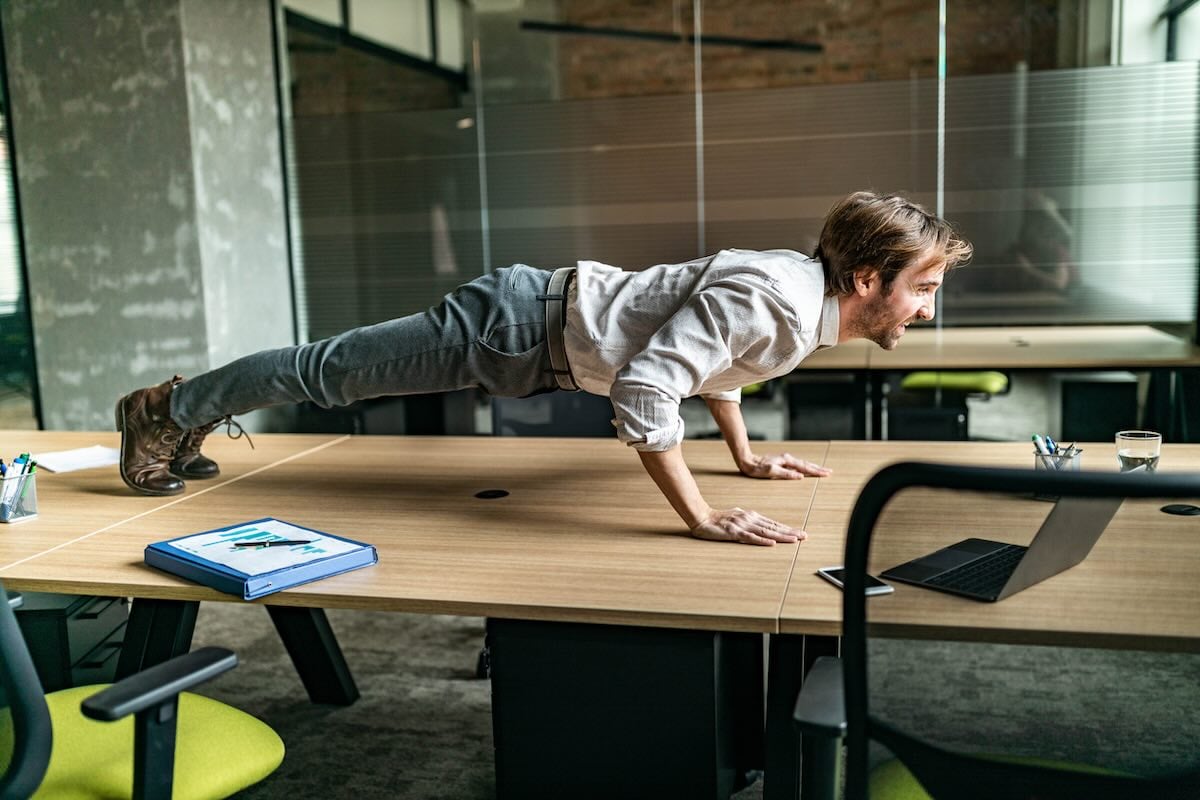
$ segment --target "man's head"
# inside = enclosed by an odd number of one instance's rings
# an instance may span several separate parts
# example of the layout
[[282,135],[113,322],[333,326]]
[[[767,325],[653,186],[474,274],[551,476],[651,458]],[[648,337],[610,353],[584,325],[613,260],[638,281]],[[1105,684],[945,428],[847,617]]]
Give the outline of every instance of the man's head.
[[864,270],[876,272],[886,290],[903,269],[919,261],[934,258],[942,263],[944,272],[966,263],[972,255],[972,245],[958,235],[950,224],[930,213],[919,205],[897,195],[883,195],[862,191],[847,196],[837,203],[826,217],[814,257],[821,261],[824,269],[827,296],[853,293],[856,274]]
[[973,249],[951,226],[918,205],[898,196],[859,192],[842,199],[827,215],[815,256],[821,260],[825,275],[827,296],[839,296],[842,315],[840,340],[865,337],[886,349],[893,349],[909,323],[934,317],[934,298],[946,272],[968,261]]

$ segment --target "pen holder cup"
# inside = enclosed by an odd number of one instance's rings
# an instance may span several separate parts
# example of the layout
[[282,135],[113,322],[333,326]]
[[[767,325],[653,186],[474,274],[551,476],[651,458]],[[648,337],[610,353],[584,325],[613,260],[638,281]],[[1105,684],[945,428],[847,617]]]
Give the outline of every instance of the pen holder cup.
[[1042,471],[1064,471],[1071,472],[1080,470],[1081,457],[1082,449],[1075,449],[1069,453],[1055,454],[1041,454],[1035,450],[1033,454],[1035,470]]
[[31,519],[37,516],[37,505],[36,472],[23,475],[9,475],[0,480],[0,523],[15,523]]

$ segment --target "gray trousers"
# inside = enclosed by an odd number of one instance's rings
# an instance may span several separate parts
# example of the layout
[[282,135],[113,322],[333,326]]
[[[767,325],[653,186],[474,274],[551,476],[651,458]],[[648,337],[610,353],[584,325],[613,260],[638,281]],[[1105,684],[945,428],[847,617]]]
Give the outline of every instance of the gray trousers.
[[356,401],[387,395],[434,393],[475,387],[500,397],[521,397],[557,389],[546,342],[544,301],[538,298],[546,292],[551,272],[520,265],[494,271],[457,288],[438,305],[424,312],[352,330],[318,342],[255,353],[177,384],[171,395],[171,417],[184,429],[197,427],[224,417],[274,405],[310,401],[323,408],[347,405]]

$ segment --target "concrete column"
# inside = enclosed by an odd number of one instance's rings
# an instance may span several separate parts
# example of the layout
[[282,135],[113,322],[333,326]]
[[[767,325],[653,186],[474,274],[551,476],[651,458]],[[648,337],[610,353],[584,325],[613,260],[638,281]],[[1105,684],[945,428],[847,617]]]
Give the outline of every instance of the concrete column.
[[110,429],[117,396],[179,373],[190,376],[256,350],[295,342],[270,4],[267,0],[12,0],[2,5],[14,144],[44,423],[48,429]]

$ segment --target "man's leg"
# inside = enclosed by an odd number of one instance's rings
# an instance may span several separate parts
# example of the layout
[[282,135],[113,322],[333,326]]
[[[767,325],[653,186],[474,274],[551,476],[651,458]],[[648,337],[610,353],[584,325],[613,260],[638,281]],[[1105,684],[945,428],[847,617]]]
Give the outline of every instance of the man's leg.
[[476,387],[500,396],[520,396],[555,388],[544,337],[544,306],[536,297],[544,292],[551,273],[522,266],[501,269],[460,287],[429,311],[355,329],[322,341],[255,353],[186,381],[173,381],[129,394],[118,403],[117,424],[122,433],[122,476],[130,487],[147,494],[172,494],[182,490],[182,483],[170,475],[170,467],[184,438],[197,454],[200,446],[188,432],[210,430],[215,421],[266,406],[309,401],[327,409],[379,396],[437,392]]

